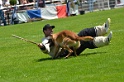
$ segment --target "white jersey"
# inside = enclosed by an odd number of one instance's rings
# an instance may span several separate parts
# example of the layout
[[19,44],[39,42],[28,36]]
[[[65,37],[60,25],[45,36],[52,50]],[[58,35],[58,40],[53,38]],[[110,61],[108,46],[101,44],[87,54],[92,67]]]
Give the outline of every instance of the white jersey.
[[3,9],[3,4],[2,0],[0,0],[0,9]]
[[42,39],[42,43],[45,47],[49,54],[50,50],[50,43],[47,42],[49,42],[49,38],[47,37]]
[[50,45],[49,41],[50,37],[46,37],[42,39],[42,43],[45,47],[47,51],[47,52],[52,58],[56,58],[56,54],[60,54],[58,53],[62,50],[57,48],[59,47],[57,47],[53,46],[55,45],[51,46]]
[[3,4],[2,1],[3,0],[0,0],[0,4]]
[[5,3],[5,5],[10,5],[10,0],[7,0]]

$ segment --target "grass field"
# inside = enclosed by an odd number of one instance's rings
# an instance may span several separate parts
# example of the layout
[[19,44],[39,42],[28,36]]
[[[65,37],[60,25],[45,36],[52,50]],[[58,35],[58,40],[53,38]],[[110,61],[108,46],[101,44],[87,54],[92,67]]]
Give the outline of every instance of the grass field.
[[[95,12],[77,16],[59,19],[50,20],[34,22],[15,25],[6,26],[4,27],[0,27],[0,82],[123,82],[124,80],[124,47],[123,49],[124,43],[124,8],[117,8],[119,9],[114,9],[110,10]],[[37,46],[23,41],[12,37],[11,35],[14,34],[28,39],[37,42],[41,42],[41,38],[43,37],[42,27],[46,24],[49,23],[56,26],[56,27],[53,32],[59,32],[59,31],[67,29],[67,30],[71,30],[77,33],[84,28],[89,27],[91,27],[97,25],[101,25],[105,22],[108,17],[110,17],[112,21],[109,29],[113,31],[113,37],[110,45],[108,46],[103,47],[95,49],[88,49],[81,53],[80,56],[76,57],[71,57],[67,59],[61,58],[63,59],[60,59],[52,60],[49,55],[45,54],[43,54]]]

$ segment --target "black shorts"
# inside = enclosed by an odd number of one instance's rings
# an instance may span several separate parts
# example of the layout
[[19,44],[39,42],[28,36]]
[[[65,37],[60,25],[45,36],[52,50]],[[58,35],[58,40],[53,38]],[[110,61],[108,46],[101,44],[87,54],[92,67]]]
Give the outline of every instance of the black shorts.
[[96,37],[96,33],[94,27],[90,27],[92,28],[88,28],[81,30],[78,34],[78,36],[82,36],[80,37],[85,36],[89,36]]
[[[93,41],[80,41],[81,45],[76,51],[77,55],[78,55],[82,52],[87,48],[91,49],[98,48],[94,45]],[[89,36],[96,37],[96,33],[94,27],[90,27],[92,28],[88,28],[81,30],[78,34],[78,36],[82,37],[83,36]]]

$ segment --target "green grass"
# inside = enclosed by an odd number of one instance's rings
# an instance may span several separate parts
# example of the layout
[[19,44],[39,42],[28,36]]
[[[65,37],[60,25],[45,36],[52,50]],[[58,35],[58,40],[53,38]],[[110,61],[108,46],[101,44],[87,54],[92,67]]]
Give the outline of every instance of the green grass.
[[[15,25],[6,26],[4,27],[0,27],[0,82],[123,82],[124,80],[124,47],[123,49],[124,41],[124,8],[117,8],[119,9],[114,9],[110,10],[95,12],[77,16],[59,19],[49,20],[34,22]],[[100,25],[104,23],[109,16],[112,20],[110,28],[113,32],[113,37],[110,45],[105,47],[103,47],[96,49],[87,49],[83,52],[82,52],[80,56],[76,57],[71,57],[67,59],[62,58],[62,59],[51,60],[49,55],[43,54],[37,46],[23,41],[12,37],[11,35],[14,34],[28,39],[37,42],[41,42],[41,38],[43,37],[42,27],[46,24],[49,23],[56,26],[56,27],[53,32],[58,32],[66,29],[71,30],[77,33],[84,28],[89,27],[95,26],[96,25]]]

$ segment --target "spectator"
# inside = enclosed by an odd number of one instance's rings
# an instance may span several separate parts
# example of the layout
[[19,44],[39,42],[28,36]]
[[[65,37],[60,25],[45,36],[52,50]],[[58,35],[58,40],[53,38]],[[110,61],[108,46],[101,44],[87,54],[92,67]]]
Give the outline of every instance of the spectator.
[[[4,16],[3,8],[3,4],[2,0],[0,0],[0,27],[3,22],[5,27],[6,23]],[[1,22],[1,20],[2,20],[2,21]]]
[[100,10],[104,10],[104,0],[97,0],[98,4],[99,11]]
[[4,6],[9,6],[10,4],[10,0],[4,0]]
[[89,11],[92,12],[93,12],[93,0],[88,0],[89,7]]
[[0,9],[3,8],[3,2],[4,1],[0,0]]
[[27,4],[28,2],[28,0],[20,0],[20,4]]

